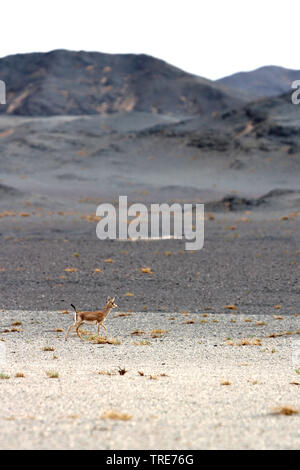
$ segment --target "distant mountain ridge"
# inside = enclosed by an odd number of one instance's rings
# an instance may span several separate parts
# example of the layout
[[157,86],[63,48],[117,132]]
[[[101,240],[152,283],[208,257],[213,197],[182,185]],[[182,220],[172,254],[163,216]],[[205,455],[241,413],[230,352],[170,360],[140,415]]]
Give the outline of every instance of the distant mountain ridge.
[[5,81],[7,89],[7,104],[0,107],[0,114],[31,116],[73,115],[106,114],[104,113],[137,111],[166,114],[187,115],[202,115],[206,113],[212,113],[237,106],[244,102],[240,94],[212,81],[189,74],[161,60],[146,55],[124,54],[107,54],[96,52],[57,50],[47,53],[37,53],[13,55],[0,59],[0,80]]
[[224,85],[234,90],[246,93],[254,98],[257,97],[267,97],[278,96],[291,90],[291,85],[294,80],[300,80],[300,70],[294,70],[276,66],[265,66],[249,72],[240,72],[217,80],[216,83]]

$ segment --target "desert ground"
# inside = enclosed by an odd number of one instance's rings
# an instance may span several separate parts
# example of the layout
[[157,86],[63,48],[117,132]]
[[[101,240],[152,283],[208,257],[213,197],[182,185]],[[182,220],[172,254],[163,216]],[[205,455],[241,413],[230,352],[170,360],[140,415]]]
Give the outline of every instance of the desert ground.
[[[299,348],[300,316],[290,315],[240,315],[233,310],[220,314],[205,313],[135,312],[126,315],[114,311],[107,320],[108,336],[112,344],[92,343],[94,337],[84,329],[84,341],[73,334],[64,342],[64,332],[72,321],[73,315],[54,311],[7,310],[1,314],[1,337],[6,347],[6,366],[0,380],[1,393],[0,430],[1,449],[260,449],[298,449],[300,444],[299,414],[292,414],[300,408],[299,393],[300,378],[295,359],[295,350]],[[89,326],[89,331],[95,333],[93,326]]]
[[[256,71],[246,80],[238,75],[218,83],[188,74],[146,55],[116,55],[63,51],[11,56],[0,61],[0,78],[7,82],[7,105],[0,108],[0,373],[0,449],[298,449],[300,444],[299,352],[300,312],[299,266],[300,258],[300,189],[299,184],[300,108],[291,103],[286,83],[296,72],[271,69]],[[201,250],[185,251],[185,239],[99,240],[96,235],[98,205],[106,202],[118,207],[119,195],[128,196],[128,203],[144,203],[149,210],[151,203],[204,203],[204,245]],[[103,308],[107,296],[115,296],[118,307],[107,317],[108,343],[95,336],[95,326],[86,326],[83,341],[73,333],[66,343],[64,335],[73,318],[71,302],[80,310]],[[272,95],[265,93],[268,76]]]
[[[80,215],[6,216],[2,218],[1,254],[2,308],[0,326],[0,345],[6,349],[6,361],[2,368],[1,380],[0,439],[1,449],[298,449],[300,443],[299,414],[279,414],[300,409],[299,386],[300,315],[297,276],[299,252],[299,219],[292,211],[281,210],[271,213],[259,212],[216,213],[205,221],[205,241],[202,251],[184,251],[184,240],[114,241],[99,241],[95,235],[96,222],[84,219]],[[95,338],[96,328],[92,325],[83,325],[84,341],[72,333],[66,343],[63,335],[73,320],[72,302],[80,309],[97,309],[104,306],[107,294],[116,296],[118,308],[110,313],[106,321],[109,342],[105,344]],[[142,272],[142,267],[149,267],[151,272]],[[128,371],[121,376],[119,368]]]

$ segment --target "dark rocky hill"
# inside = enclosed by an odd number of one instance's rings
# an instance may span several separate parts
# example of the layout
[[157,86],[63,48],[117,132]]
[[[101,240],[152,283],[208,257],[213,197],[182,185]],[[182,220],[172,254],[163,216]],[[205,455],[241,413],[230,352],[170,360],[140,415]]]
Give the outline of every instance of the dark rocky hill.
[[251,97],[268,97],[281,95],[291,90],[291,83],[295,80],[300,80],[300,70],[293,70],[275,66],[265,66],[249,72],[244,72],[236,73],[227,77],[217,80],[216,83],[221,84],[241,92],[247,93]]
[[56,50],[48,53],[37,53],[13,55],[0,59],[0,79],[5,81],[7,89],[7,106],[0,106],[0,113],[25,116],[82,115],[100,114],[118,112],[137,111],[181,115],[200,115],[238,106],[242,101],[240,95],[235,92],[231,92],[221,85],[209,80],[189,74],[162,61],[146,55],[136,55],[132,54],[116,55],[93,52]]

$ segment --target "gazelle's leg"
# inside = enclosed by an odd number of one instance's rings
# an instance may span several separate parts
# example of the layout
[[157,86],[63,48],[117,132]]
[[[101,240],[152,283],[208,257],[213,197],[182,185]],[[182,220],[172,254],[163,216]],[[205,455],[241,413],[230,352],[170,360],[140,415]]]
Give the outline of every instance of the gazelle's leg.
[[83,322],[79,321],[75,324],[77,325],[76,330],[77,335],[81,338],[79,339],[82,339],[82,337],[79,329],[82,323]]
[[97,322],[97,336],[99,336],[100,332],[100,322]]
[[102,323],[99,324],[105,329],[105,339],[107,336],[107,330],[106,326]]
[[69,334],[72,329],[76,324],[76,323],[72,324],[71,324],[68,329],[67,332],[65,339],[65,341],[67,341]]

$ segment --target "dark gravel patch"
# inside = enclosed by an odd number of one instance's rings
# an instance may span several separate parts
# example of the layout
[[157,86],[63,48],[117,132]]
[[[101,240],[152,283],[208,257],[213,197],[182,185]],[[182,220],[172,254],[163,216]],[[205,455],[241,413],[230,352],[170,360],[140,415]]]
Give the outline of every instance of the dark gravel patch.
[[[300,251],[299,219],[279,221],[279,216],[268,221],[263,216],[254,218],[248,222],[238,222],[239,214],[229,214],[206,222],[204,249],[193,252],[184,251],[184,240],[139,241],[135,242],[101,241],[96,238],[95,225],[71,216],[60,218],[1,218],[0,249],[1,253],[0,268],[1,289],[0,308],[22,308],[34,310],[51,310],[68,308],[71,301],[80,309],[101,307],[108,294],[117,297],[120,310],[148,311],[183,311],[203,312],[209,306],[211,313],[224,312],[224,305],[235,304],[239,313],[295,313],[300,307],[299,266],[300,257],[296,254]],[[152,274],[142,273],[142,267],[151,267]],[[65,268],[77,268],[76,272],[66,272]],[[274,305],[281,305],[281,309],[274,309]],[[112,258],[112,263],[104,262]],[[93,272],[99,268],[103,272]],[[127,292],[135,295],[126,296]]]

